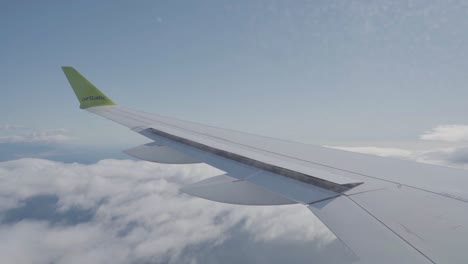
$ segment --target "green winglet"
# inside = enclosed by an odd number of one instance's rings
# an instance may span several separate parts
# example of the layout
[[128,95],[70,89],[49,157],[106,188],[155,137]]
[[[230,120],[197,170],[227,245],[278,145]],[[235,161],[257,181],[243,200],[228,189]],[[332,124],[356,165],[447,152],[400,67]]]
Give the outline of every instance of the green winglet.
[[65,66],[61,68],[65,74],[77,97],[80,102],[80,108],[84,109],[97,106],[110,105],[115,105],[115,103],[110,99],[90,82],[84,77],[75,69],[72,67]]

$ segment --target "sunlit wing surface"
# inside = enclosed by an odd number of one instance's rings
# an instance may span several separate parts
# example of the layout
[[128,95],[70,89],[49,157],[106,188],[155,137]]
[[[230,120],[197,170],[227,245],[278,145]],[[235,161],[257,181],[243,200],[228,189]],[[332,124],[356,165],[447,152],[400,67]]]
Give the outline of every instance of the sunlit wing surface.
[[222,170],[225,174],[183,187],[182,191],[199,197],[220,202],[249,205],[280,205],[298,203],[306,205],[356,256],[349,263],[468,263],[468,223],[468,171],[401,160],[378,157],[322,147],[291,142],[218,128],[128,109],[117,105],[71,67],[62,67],[80,102],[80,107],[88,111],[116,122],[150,139],[155,142],[124,151],[133,157],[154,162],[176,164],[205,163]]

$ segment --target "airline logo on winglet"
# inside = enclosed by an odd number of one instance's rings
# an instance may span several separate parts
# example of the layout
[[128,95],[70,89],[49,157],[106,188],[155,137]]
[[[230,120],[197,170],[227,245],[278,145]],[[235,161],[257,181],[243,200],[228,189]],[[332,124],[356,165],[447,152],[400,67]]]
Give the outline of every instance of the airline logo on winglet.
[[88,96],[81,99],[82,102],[89,101],[99,100],[103,101],[107,100],[107,98],[103,96]]

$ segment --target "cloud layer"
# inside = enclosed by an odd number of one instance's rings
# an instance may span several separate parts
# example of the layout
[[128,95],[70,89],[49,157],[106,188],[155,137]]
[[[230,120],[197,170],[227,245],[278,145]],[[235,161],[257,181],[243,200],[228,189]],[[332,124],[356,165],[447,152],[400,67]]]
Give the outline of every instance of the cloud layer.
[[5,143],[60,143],[68,141],[74,138],[67,135],[67,130],[62,128],[56,129],[36,129],[28,127],[8,124],[0,125],[0,144]]
[[[218,263],[223,261],[221,253],[238,252],[243,244],[268,245],[270,256],[263,256],[258,262],[280,263],[281,255],[294,259],[302,256],[302,262],[320,259],[320,250],[328,245],[333,237],[319,221],[304,207],[299,205],[274,207],[250,207],[222,204],[191,197],[180,193],[177,189],[182,185],[216,175],[221,172],[205,165],[172,166],[129,160],[105,160],[89,165],[64,163],[38,159],[21,159],[0,163],[0,208],[3,218],[0,227],[0,253],[6,263],[108,263],[110,258],[115,263],[190,263],[203,262]],[[49,205],[41,207],[50,209],[51,205],[56,211],[54,221],[28,215],[21,215],[21,208],[39,197],[56,197],[56,199],[42,199]],[[306,245],[311,248],[299,253],[275,252],[275,247],[285,247],[289,244]],[[67,221],[75,215],[69,212],[93,212],[90,219]],[[231,257],[231,262],[239,261],[248,256]],[[237,241],[236,248],[231,249],[224,245],[233,243]],[[257,258],[253,252],[247,259]],[[17,218],[12,220],[12,214]]]
[[414,150],[398,148],[377,147],[373,146],[358,147],[338,146],[329,146],[329,147],[348,151],[379,156],[410,160],[419,162],[444,166],[468,169],[468,147],[464,146],[456,147],[436,148],[428,150]]
[[453,142],[464,141],[468,141],[468,125],[440,125],[426,132],[420,136],[420,139],[425,140],[433,140]]
[[372,146],[326,146],[333,148],[349,151],[379,156],[411,160],[419,162],[468,169],[468,148],[467,144],[468,138],[468,125],[439,125],[419,136],[420,140],[439,141],[448,142],[445,147],[435,147],[423,150],[399,148],[395,148]]
[[[245,262],[268,263],[346,263],[346,252],[329,231],[303,206],[253,207],[222,204],[188,196],[179,192],[180,186],[220,174],[218,170],[205,165],[163,165],[141,161],[108,159],[91,164],[66,163],[40,159],[29,158],[0,162],[0,253],[6,263],[108,263],[111,258],[113,263],[234,263]],[[368,146],[355,147],[339,146],[334,148],[381,156],[406,159],[436,164],[468,168],[468,147],[462,146],[464,126],[445,128],[439,126],[421,136],[425,140],[457,141],[457,147],[436,148],[422,151],[409,149]],[[48,133],[60,135],[66,131],[59,129],[36,134],[38,140],[46,140]],[[4,131],[33,131],[28,128],[10,125],[0,127]]]

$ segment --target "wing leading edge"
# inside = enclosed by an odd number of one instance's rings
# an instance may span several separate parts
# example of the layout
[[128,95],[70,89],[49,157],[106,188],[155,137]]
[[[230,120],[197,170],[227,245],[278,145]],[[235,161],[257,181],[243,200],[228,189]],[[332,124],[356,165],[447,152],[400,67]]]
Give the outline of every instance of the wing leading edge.
[[468,176],[466,171],[400,160],[383,158],[279,140],[199,124],[158,115],[150,114],[118,106],[72,67],[62,67],[80,103],[81,108],[121,124],[155,142],[133,148],[124,152],[139,159],[162,163],[185,164],[203,162],[227,173],[181,188],[187,193],[200,197],[221,202],[252,205],[279,205],[297,203],[305,204],[357,257],[351,263],[466,263],[468,256],[463,247],[468,241]]

